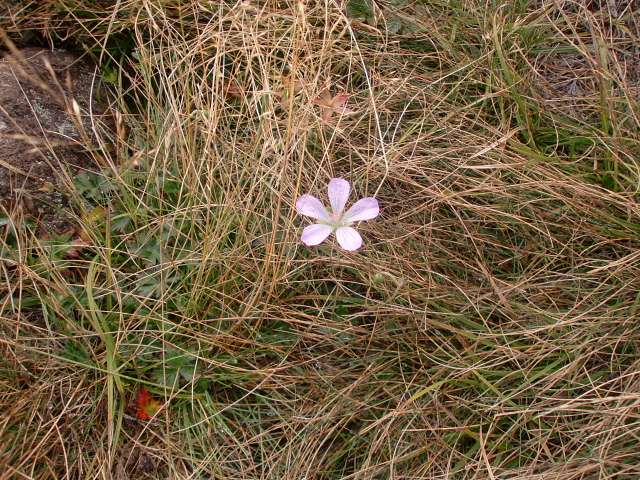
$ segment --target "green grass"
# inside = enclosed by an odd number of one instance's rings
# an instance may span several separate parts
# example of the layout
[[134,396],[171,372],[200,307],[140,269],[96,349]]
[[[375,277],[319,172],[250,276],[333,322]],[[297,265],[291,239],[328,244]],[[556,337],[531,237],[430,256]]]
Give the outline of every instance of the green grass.
[[[41,236],[17,210],[4,206],[1,241],[3,289],[0,330],[0,470],[6,478],[479,479],[630,479],[638,477],[638,309],[640,293],[637,145],[640,137],[636,49],[638,36],[631,12],[592,11],[572,3],[541,1],[504,6],[482,2],[352,2],[348,5],[287,2],[83,2],[72,0],[16,10],[1,20],[8,33],[30,25],[52,40],[70,39],[100,60],[119,129],[90,148],[97,166],[68,184],[77,226],[76,234]],[[349,179],[353,198],[376,195],[382,215],[359,226],[365,245],[357,253],[344,252],[333,239],[310,249],[298,240],[308,220],[295,213],[295,199],[308,192],[326,201],[326,183],[335,176]],[[329,81],[333,92],[346,91],[355,114],[323,123],[313,101]],[[154,421],[135,420],[135,396],[143,386],[167,405]],[[285,110],[278,94],[294,78],[304,85]],[[88,243],[76,252],[78,234]]]

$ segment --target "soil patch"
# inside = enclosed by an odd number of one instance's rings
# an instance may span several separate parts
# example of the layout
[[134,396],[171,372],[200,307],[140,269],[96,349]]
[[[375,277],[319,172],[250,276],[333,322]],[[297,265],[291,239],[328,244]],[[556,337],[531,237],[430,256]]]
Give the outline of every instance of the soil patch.
[[95,66],[75,54],[62,50],[49,50],[38,48],[25,48],[17,54],[0,59],[0,202],[7,212],[19,207],[26,216],[37,219],[39,230],[60,233],[71,228],[65,191],[66,186],[79,171],[95,167],[92,157],[87,153],[90,145],[109,136],[112,124],[99,100],[106,98],[104,89],[98,89],[99,80]]

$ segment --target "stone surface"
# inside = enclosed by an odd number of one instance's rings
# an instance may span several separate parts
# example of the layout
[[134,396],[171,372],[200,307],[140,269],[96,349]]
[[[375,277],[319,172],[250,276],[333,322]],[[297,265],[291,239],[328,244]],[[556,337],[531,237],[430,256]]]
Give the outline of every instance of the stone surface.
[[[20,51],[20,55],[11,55],[0,59],[0,201],[6,211],[21,207],[25,215],[36,219],[41,230],[60,233],[71,228],[68,213],[68,203],[64,194],[65,186],[78,171],[95,167],[91,157],[87,152],[87,144],[96,144],[99,138],[108,139],[110,121],[99,104],[96,85],[100,84],[93,66],[76,55],[62,50],[48,50],[37,48],[27,48]],[[78,119],[86,133],[82,135],[68,111],[73,111],[73,100],[77,101]]]

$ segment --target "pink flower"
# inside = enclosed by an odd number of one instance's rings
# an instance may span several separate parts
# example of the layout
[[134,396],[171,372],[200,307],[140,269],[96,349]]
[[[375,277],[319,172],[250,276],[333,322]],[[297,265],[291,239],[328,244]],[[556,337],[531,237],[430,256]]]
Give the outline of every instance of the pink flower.
[[307,194],[301,196],[296,203],[296,210],[301,214],[317,219],[319,223],[306,226],[300,240],[308,246],[315,246],[324,241],[331,233],[335,233],[341,247],[349,251],[354,251],[361,247],[362,239],[359,233],[350,226],[352,222],[373,219],[379,214],[379,204],[375,198],[369,197],[358,200],[348,211],[344,212],[350,190],[349,182],[340,178],[334,178],[329,182],[328,193],[331,206],[331,211],[324,206],[317,198]]
[[322,112],[321,116],[323,121],[327,121],[332,117],[334,113],[338,113],[340,115],[355,113],[355,111],[344,106],[348,99],[348,94],[338,94],[332,98],[329,90],[325,88],[321,93],[321,97],[314,100],[314,103],[322,107]]

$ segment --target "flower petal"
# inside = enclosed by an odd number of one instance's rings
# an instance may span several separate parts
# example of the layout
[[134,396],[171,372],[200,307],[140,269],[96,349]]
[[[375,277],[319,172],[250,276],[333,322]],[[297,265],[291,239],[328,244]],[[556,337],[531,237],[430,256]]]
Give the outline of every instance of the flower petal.
[[334,214],[339,217],[342,213],[348,199],[350,189],[349,182],[341,178],[334,178],[329,183],[328,188],[328,192],[331,205]]
[[304,229],[300,240],[308,246],[314,246],[319,244],[325,240],[329,236],[333,230],[332,226],[321,224],[313,224],[308,226]]
[[371,196],[358,201],[345,213],[344,218],[345,221],[350,222],[373,219],[379,214],[379,205],[377,200]]
[[354,251],[361,247],[362,243],[362,239],[358,232],[354,229],[350,227],[341,227],[337,229],[336,234],[337,239],[341,247],[349,251]]
[[328,221],[330,220],[329,213],[325,206],[316,198],[310,195],[304,194],[296,201],[296,209],[299,213],[319,220]]

